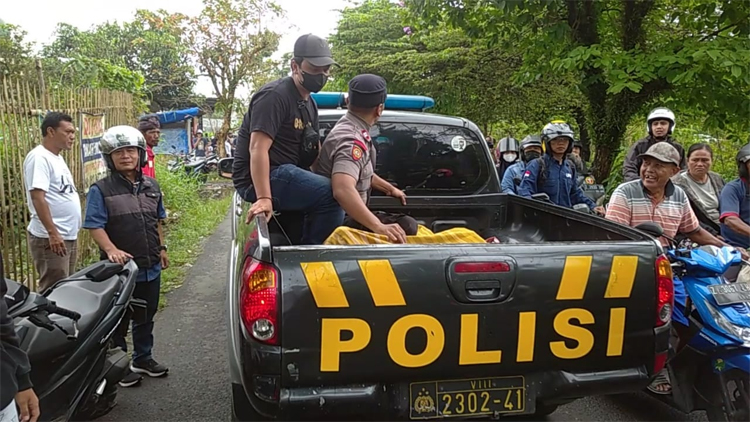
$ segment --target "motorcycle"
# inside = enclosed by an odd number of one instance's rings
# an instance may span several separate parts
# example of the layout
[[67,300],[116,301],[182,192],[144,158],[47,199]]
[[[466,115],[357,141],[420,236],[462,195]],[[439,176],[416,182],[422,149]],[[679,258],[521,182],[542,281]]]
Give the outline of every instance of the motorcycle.
[[[673,318],[673,327],[678,327],[680,343],[666,365],[671,380],[672,394],[657,394],[647,390],[648,394],[685,413],[689,413],[695,410],[705,410],[710,421],[750,421],[750,303],[750,283],[731,281],[732,274],[743,261],[739,252],[729,247],[701,246],[694,249],[672,247],[666,251],[675,275],[681,279],[685,287],[687,298],[684,314],[689,326],[676,325]],[[656,237],[664,236],[662,228],[651,222],[635,227]],[[675,245],[674,239],[667,239]]]
[[126,375],[130,360],[126,353],[112,345],[111,338],[116,329],[126,333],[129,320],[140,320],[145,317],[146,302],[132,297],[138,270],[133,260],[123,265],[102,260],[56,283],[42,294],[32,292],[25,286],[7,278],[8,291],[4,299],[20,340],[20,346],[27,354],[31,364],[31,378],[40,406],[40,421],[93,420],[106,414],[115,406],[118,382]]
[[598,205],[602,205],[604,194],[605,196],[605,189],[603,185],[597,183],[593,174],[589,173],[579,174],[577,177],[577,185],[582,189],[583,193]]

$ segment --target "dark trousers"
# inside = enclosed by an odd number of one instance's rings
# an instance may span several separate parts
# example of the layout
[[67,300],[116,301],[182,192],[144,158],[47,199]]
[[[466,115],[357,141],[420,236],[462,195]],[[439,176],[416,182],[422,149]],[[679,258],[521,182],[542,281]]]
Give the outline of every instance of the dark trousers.
[[[133,298],[145,300],[147,302],[146,317],[142,323],[132,322],[132,337],[134,349],[132,359],[132,361],[138,363],[146,361],[152,358],[152,351],[154,340],[153,336],[154,318],[157,311],[160,298],[160,287],[161,277],[159,274],[155,279],[145,282],[137,282],[133,294]],[[115,332],[113,335],[114,344],[127,353],[127,346],[124,335],[125,333]]]

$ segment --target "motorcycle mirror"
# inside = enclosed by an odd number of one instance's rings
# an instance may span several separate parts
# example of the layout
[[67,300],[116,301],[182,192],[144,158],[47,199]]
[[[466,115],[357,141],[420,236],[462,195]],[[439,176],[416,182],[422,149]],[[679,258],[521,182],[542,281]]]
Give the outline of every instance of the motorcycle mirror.
[[223,158],[223,159],[219,160],[218,165],[218,172],[220,177],[228,179],[232,179],[233,157]]
[[635,229],[639,230],[645,233],[657,238],[663,236],[664,234],[663,228],[659,224],[652,222],[646,222],[636,225]]

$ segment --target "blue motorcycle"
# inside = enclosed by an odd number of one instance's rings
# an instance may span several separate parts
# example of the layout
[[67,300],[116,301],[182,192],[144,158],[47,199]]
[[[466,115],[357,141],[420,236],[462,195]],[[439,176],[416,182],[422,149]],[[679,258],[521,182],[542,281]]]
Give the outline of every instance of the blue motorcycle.
[[[729,273],[737,273],[742,262],[740,252],[728,247],[702,246],[694,249],[684,248],[671,248],[667,252],[675,277],[680,279],[684,285],[686,295],[683,308],[676,300],[671,323],[680,340],[666,366],[671,380],[672,392],[668,395],[647,392],[652,396],[685,413],[689,413],[695,410],[705,410],[710,421],[750,421],[750,283],[734,281]],[[654,227],[637,227],[656,237],[663,236],[662,228],[655,224]]]

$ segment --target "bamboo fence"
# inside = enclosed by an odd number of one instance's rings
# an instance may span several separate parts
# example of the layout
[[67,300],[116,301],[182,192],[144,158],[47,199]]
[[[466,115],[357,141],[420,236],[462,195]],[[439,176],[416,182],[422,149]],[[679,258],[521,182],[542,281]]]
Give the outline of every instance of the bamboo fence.
[[[28,247],[26,229],[30,220],[23,177],[23,162],[27,153],[42,141],[41,124],[47,111],[60,111],[69,114],[77,125],[81,120],[81,114],[105,114],[105,124],[109,127],[121,124],[134,124],[137,111],[134,106],[133,97],[128,93],[97,89],[61,87],[42,81],[32,81],[17,77],[0,76],[0,224],[0,244],[5,272],[4,276],[27,285],[32,290],[36,289],[37,276]],[[81,145],[81,128],[77,128],[76,142],[71,150],[61,153],[72,172],[82,204],[82,210],[85,210],[85,193],[83,163]],[[98,250],[86,230],[80,230],[78,240],[78,266],[98,258]]]

